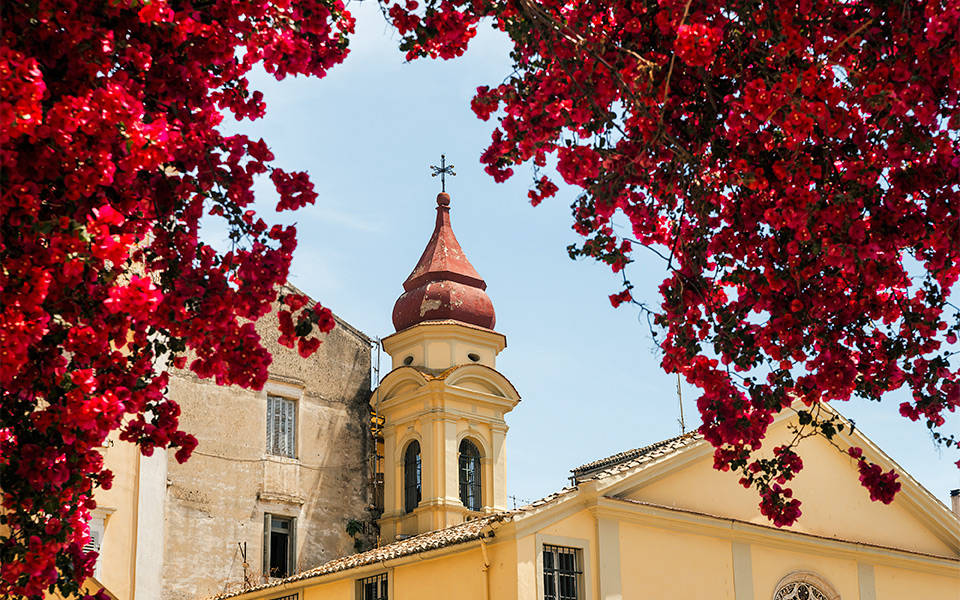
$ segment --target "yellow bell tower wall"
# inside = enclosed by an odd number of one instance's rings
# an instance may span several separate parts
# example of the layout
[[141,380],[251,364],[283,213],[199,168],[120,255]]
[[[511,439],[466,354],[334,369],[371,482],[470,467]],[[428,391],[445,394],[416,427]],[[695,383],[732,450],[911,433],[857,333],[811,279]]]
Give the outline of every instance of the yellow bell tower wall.
[[[382,539],[386,541],[459,524],[470,518],[506,508],[506,467],[505,440],[507,428],[504,417],[520,400],[511,383],[494,369],[496,355],[506,346],[504,336],[491,330],[451,321],[421,323],[386,338],[383,343],[395,366],[371,397],[371,409],[384,419],[384,512],[380,522]],[[479,451],[479,506],[473,511],[461,501],[460,476],[460,448],[465,439]],[[406,510],[405,454],[414,441],[420,447],[420,502],[411,510]]]

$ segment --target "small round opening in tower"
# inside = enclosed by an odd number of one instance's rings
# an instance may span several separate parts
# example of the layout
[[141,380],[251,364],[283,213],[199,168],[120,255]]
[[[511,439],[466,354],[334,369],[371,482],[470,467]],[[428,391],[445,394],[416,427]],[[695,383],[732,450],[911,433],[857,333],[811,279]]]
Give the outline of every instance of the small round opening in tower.
[[407,366],[411,365],[414,359],[412,355],[409,355],[403,359],[403,363],[406,367]]
[[478,362],[480,361],[480,357],[478,354],[474,353],[469,353],[467,356],[470,360],[474,362]]

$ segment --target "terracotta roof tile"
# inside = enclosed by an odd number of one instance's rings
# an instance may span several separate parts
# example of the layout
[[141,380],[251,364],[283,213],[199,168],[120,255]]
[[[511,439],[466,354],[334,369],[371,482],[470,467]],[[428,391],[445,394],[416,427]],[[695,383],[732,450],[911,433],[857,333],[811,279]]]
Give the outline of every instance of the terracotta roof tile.
[[603,478],[650,461],[672,454],[703,439],[698,432],[690,432],[685,434],[664,440],[647,446],[621,452],[608,457],[587,463],[571,470],[576,483],[593,479]]

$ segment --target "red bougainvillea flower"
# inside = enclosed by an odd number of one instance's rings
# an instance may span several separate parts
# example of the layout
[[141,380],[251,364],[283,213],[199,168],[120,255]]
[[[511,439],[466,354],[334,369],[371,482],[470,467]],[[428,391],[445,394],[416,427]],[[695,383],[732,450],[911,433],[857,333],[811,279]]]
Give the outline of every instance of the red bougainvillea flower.
[[[794,2],[653,0],[629,1],[433,0],[404,4],[382,0],[409,56],[457,56],[465,50],[479,21],[486,18],[512,40],[513,71],[500,85],[479,87],[471,107],[481,120],[498,119],[481,162],[497,182],[511,177],[517,167],[532,162],[535,177],[528,196],[534,205],[558,190],[539,170],[555,154],[559,176],[581,192],[573,205],[574,229],[586,239],[570,250],[572,256],[591,256],[623,272],[637,244],[662,255],[667,269],[659,307],[634,300],[630,285],[609,297],[612,305],[632,304],[648,314],[663,355],[662,366],[700,388],[701,433],[715,446],[715,467],[739,472],[743,483],[759,491],[761,511],[777,525],[791,525],[800,515],[800,502],[786,485],[803,466],[790,447],[765,460],[758,451],[776,413],[795,409],[803,437],[848,435],[848,425],[820,404],[858,397],[878,402],[895,389],[908,389],[912,399],[899,408],[904,417],[925,422],[938,442],[956,449],[957,438],[941,431],[945,414],[960,407],[960,387],[955,345],[960,329],[960,312],[951,299],[960,271],[960,3],[934,1]],[[858,478],[874,500],[889,502],[899,488],[896,475],[857,457]],[[615,214],[630,224],[626,233],[611,226]]]
[[704,24],[691,24],[678,27],[675,48],[676,54],[683,62],[692,67],[707,67],[713,60],[722,37],[721,29],[710,27]]
[[[321,76],[345,58],[354,22],[340,0],[170,2],[57,2],[25,0],[0,7],[0,390],[0,597],[44,598],[50,588],[70,597],[93,570],[95,553],[84,550],[94,487],[110,488],[113,474],[104,469],[100,449],[111,431],[149,455],[156,449],[174,448],[177,461],[187,460],[197,441],[179,428],[179,407],[166,396],[167,367],[186,368],[220,383],[257,388],[265,383],[270,358],[252,324],[269,310],[287,276],[296,237],[293,227],[269,226],[250,210],[254,176],[268,173],[280,196],[278,210],[298,209],[317,198],[308,176],[272,167],[273,155],[264,141],[224,135],[219,128],[225,115],[254,119],[264,115],[263,94],[249,90],[245,75],[258,63],[279,79],[291,73]],[[307,357],[318,348],[321,334],[334,326],[332,314],[299,298],[289,298],[281,315],[281,341]],[[234,249],[220,254],[198,238],[199,222],[205,213],[225,218]]]

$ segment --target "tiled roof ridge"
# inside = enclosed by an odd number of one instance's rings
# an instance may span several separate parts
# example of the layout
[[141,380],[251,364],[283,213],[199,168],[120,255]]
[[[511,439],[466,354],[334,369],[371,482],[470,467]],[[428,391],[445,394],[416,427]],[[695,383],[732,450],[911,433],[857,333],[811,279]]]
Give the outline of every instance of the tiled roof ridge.
[[517,508],[510,512],[518,513],[532,511],[548,504],[561,497],[573,492],[577,489],[575,486],[567,486],[556,492]]
[[602,471],[632,461],[640,459],[668,446],[679,444],[676,449],[687,445],[689,443],[703,438],[697,431],[692,431],[674,437],[659,441],[649,445],[628,450],[600,459],[582,465],[570,470],[574,477],[578,478],[593,472]]

